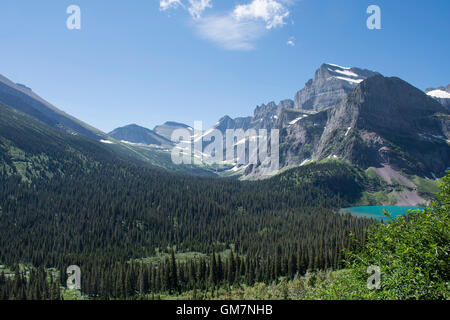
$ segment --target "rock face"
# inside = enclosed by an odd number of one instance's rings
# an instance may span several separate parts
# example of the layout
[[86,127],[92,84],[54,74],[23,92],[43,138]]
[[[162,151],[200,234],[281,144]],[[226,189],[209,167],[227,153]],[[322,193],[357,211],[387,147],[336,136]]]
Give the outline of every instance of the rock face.
[[327,111],[327,123],[318,145],[313,155],[313,159],[322,159],[328,157],[339,157],[364,168],[388,165],[397,170],[402,170],[412,174],[418,174],[429,177],[443,174],[450,164],[450,148],[447,142],[450,138],[448,131],[449,115],[448,110],[416,88],[398,78],[386,78],[382,76],[374,76],[364,81],[336,107]]
[[134,124],[115,129],[108,135],[118,140],[123,141],[139,144],[159,146],[171,146],[172,142],[164,137],[149,129]]
[[444,106],[450,109],[450,84],[446,87],[432,88],[426,89],[426,93],[430,96],[437,100],[439,102]]
[[[276,124],[278,119],[278,115],[282,108],[283,101],[280,105],[276,105],[275,102],[269,102],[266,106],[266,103],[256,107],[253,117],[240,117],[233,119],[228,116],[221,118],[217,124],[212,128],[220,130],[223,134],[228,129],[241,129],[245,130],[252,129],[268,129],[273,128]],[[288,101],[294,102],[291,100],[285,100],[285,105],[291,105]]]
[[[256,107],[253,117],[248,117],[232,119],[227,116],[219,120],[219,122],[214,128],[223,132],[227,129],[269,129],[288,126],[290,122],[295,120],[303,115],[309,115],[323,110],[339,103],[365,79],[378,74],[378,73],[358,68],[341,67],[333,64],[324,64],[315,72],[315,77],[308,82],[305,87],[295,95],[295,100],[290,99],[282,100],[278,105],[273,101]],[[289,110],[292,112],[285,112]]]
[[[429,89],[428,95],[399,78],[387,78],[375,72],[358,68],[350,68],[325,63],[316,72],[315,77],[306,84],[305,88],[297,93],[294,100],[283,100],[278,105],[274,102],[257,106],[253,116],[233,119],[227,116],[221,119],[213,129],[218,129],[223,133],[228,129],[278,129],[280,138],[280,168],[305,164],[310,161],[318,161],[328,158],[339,158],[365,169],[370,167],[385,168],[428,177],[441,176],[450,165],[450,109],[440,104],[432,95],[436,95],[436,90],[447,92],[450,88]],[[241,173],[248,178],[259,177],[268,173],[263,164],[245,167]]]
[[223,134],[229,129],[241,129],[246,130],[251,126],[252,118],[253,117],[241,117],[233,119],[232,118],[228,116],[223,116],[213,128],[219,130]]
[[[280,129],[280,167],[301,165],[309,161],[318,161],[328,158],[343,159],[364,169],[371,167],[378,168],[390,168],[395,171],[402,171],[409,174],[415,174],[428,177],[441,176],[450,165],[450,112],[436,101],[408,83],[398,78],[386,78],[380,75],[375,75],[362,82],[336,106],[316,113],[293,109],[283,109],[279,114],[279,118],[276,128]],[[264,171],[257,166],[244,173],[250,177],[259,177]]]
[[295,95],[295,108],[305,110],[321,111],[327,108],[335,105],[342,101],[356,86],[364,80],[372,76],[377,75],[377,73],[372,71],[355,68],[343,67],[332,64],[323,64],[316,72],[314,78],[308,81],[303,89]]

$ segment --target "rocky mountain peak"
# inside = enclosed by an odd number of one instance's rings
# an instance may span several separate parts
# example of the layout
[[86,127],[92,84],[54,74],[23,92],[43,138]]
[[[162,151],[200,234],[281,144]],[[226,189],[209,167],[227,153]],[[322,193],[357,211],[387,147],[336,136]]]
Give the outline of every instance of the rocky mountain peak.
[[344,67],[334,64],[324,63],[315,73],[314,78],[308,81],[303,89],[298,92],[295,96],[295,108],[303,110],[307,110],[320,111],[332,106],[336,105],[345,98],[345,96],[353,90],[361,82],[370,77],[379,74],[369,70],[351,67]]
[[254,112],[254,117],[257,118],[263,118],[272,116],[277,114],[278,110],[278,107],[275,102],[272,101],[267,104],[268,105],[264,104],[257,106]]
[[406,172],[430,176],[432,172],[443,172],[447,167],[450,160],[450,150],[446,142],[450,138],[448,130],[448,118],[449,114],[444,107],[407,82],[395,77],[388,78],[378,75],[369,78],[363,82],[337,106],[327,111],[328,119],[315,155],[316,159],[322,159],[331,155],[343,158],[348,161],[363,167],[388,165]]
[[281,109],[289,108],[293,108],[295,107],[295,103],[294,101],[290,99],[285,99],[287,100],[283,100],[279,103],[278,108]]

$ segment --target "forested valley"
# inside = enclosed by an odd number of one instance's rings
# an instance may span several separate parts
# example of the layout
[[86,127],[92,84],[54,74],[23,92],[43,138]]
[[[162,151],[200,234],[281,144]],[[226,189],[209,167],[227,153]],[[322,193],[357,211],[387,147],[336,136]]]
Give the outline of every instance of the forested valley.
[[[376,221],[339,214],[339,209],[356,204],[366,192],[378,192],[384,188],[379,178],[341,160],[327,160],[287,170],[266,180],[246,181],[230,178],[216,178],[170,172],[129,158],[133,150],[116,150],[81,135],[71,135],[49,127],[27,115],[0,105],[0,299],[174,299],[253,298],[279,299],[414,298],[448,298],[449,221],[448,216],[449,178],[443,179],[442,194],[429,213],[383,225]],[[385,291],[374,293],[364,291],[367,276],[365,266],[379,264],[392,282]],[[81,268],[81,290],[68,290],[66,269],[73,264]],[[412,285],[395,285],[415,278]]]
[[[296,174],[282,175],[263,181],[243,182],[232,179],[219,179],[180,175],[118,161],[107,161],[86,171],[68,167],[48,178],[39,178],[29,182],[16,175],[2,174],[0,188],[0,260],[3,265],[10,266],[13,282],[7,280],[4,274],[0,280],[2,298],[52,298],[57,296],[55,282],[65,286],[66,277],[65,270],[69,265],[79,265],[82,271],[82,293],[93,298],[130,298],[143,293],[178,292],[197,289],[204,290],[213,286],[275,281],[282,276],[293,277],[311,270],[340,268],[342,261],[342,249],[352,247],[348,235],[353,232],[363,242],[365,230],[373,221],[337,214],[336,209],[351,203],[364,188],[355,181],[353,169],[345,164],[325,163],[299,168]],[[148,263],[140,259],[157,255],[165,254],[165,258]],[[181,260],[177,262],[178,253],[200,253]],[[51,267],[54,271],[50,281],[45,281],[44,273]]]

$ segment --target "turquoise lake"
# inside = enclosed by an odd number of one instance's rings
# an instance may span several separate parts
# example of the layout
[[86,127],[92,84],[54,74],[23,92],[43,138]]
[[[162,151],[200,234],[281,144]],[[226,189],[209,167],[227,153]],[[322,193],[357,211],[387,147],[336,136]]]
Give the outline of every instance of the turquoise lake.
[[[341,209],[341,213],[346,214],[344,213],[349,213],[352,215],[360,217],[370,218],[387,221],[385,220],[393,219],[401,215],[406,215],[410,209],[411,210],[419,209],[422,210],[426,207],[402,206],[364,206],[362,207],[353,207]],[[388,211],[390,217],[385,217],[382,211],[383,209]]]

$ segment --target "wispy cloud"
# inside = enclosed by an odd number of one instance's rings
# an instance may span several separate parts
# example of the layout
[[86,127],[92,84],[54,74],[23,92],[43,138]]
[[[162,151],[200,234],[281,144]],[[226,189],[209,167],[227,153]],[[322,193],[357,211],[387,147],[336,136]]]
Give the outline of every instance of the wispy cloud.
[[289,46],[294,47],[295,45],[295,37],[290,37],[287,42],[286,44]]
[[263,35],[266,30],[263,24],[250,21],[237,20],[233,15],[225,15],[221,16],[211,16],[200,19],[195,26],[198,34],[203,38],[212,42],[226,50],[235,50],[246,51],[254,49],[255,45],[254,46],[255,41]]
[[285,21],[289,14],[288,6],[291,5],[293,0],[252,0],[246,3],[235,5],[233,9],[227,12],[220,14],[211,14],[204,16],[203,13],[208,8],[212,8],[212,0],[160,0],[160,9],[163,11],[176,8],[181,7],[188,11],[194,20],[194,27],[199,36],[214,43],[227,50],[251,50],[255,48],[255,42],[270,30],[285,25]]

